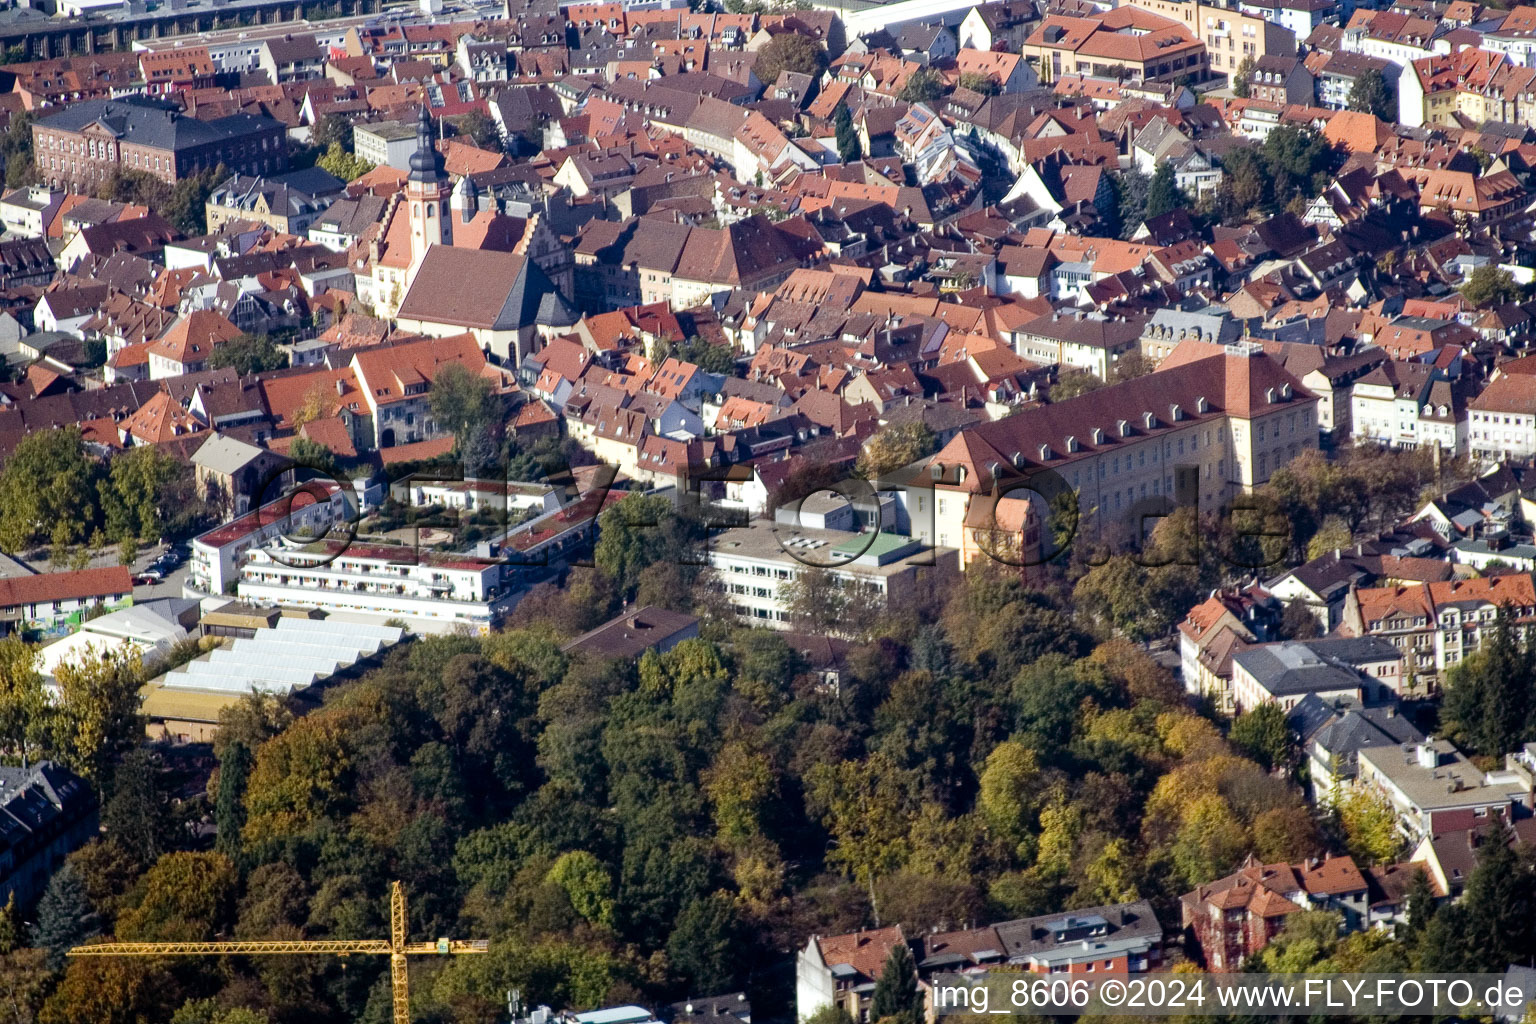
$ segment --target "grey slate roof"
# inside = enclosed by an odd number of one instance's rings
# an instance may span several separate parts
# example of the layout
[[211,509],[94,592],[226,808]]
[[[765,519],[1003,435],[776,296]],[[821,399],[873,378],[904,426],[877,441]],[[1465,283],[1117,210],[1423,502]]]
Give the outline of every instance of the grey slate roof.
[[1300,643],[1280,643],[1252,647],[1234,655],[1234,663],[1241,666],[1271,695],[1278,696],[1360,689],[1360,679],[1357,674],[1332,662]]
[[71,104],[58,113],[39,119],[38,123],[52,128],[77,132],[94,123],[99,123],[116,138],[149,147],[175,151],[228,140],[266,129],[283,129],[281,123],[269,117],[240,113],[205,122],[186,115],[173,105],[138,97],[125,97],[105,100],[90,100]]

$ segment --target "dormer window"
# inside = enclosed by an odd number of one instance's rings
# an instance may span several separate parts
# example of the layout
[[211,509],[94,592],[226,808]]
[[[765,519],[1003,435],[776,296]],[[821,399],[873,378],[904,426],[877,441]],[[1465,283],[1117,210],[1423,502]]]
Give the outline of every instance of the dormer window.
[[1129,421],[1122,419],[1117,421],[1117,432],[1121,437],[1129,436],[1130,430],[1130,426]]
[[1038,447],[1039,459],[1042,463],[1050,460],[1051,454],[1050,445],[1042,443]]
[[1209,410],[1209,406],[1207,400],[1204,396],[1201,396],[1196,399],[1196,412],[1201,415],[1206,414]]
[[944,471],[942,465],[935,462],[930,467],[930,476],[931,480],[937,482],[942,481]]
[[1156,424],[1156,419],[1153,413],[1149,411],[1144,414],[1143,420],[1145,428],[1149,430],[1153,428]]
[[1065,448],[1067,452],[1077,452],[1079,448],[1078,442],[1075,436],[1068,436],[1065,441]]
[[1095,427],[1091,433],[1091,441],[1096,446],[1103,444],[1104,436],[1103,429]]
[[1182,418],[1182,411],[1181,406],[1176,403],[1170,406],[1170,421],[1177,422]]

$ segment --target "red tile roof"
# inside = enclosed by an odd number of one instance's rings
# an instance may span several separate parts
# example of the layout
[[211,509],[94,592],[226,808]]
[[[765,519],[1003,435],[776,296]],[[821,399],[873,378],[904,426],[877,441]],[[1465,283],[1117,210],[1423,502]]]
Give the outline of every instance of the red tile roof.
[[126,567],[114,566],[69,572],[39,574],[0,579],[0,607],[9,608],[56,601],[132,594],[131,574]]

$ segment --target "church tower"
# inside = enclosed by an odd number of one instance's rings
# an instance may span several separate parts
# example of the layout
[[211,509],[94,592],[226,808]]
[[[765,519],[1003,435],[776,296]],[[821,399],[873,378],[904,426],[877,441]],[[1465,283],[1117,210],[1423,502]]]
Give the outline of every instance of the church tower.
[[406,185],[406,196],[411,233],[411,272],[421,264],[429,247],[434,244],[452,245],[452,220],[449,204],[451,190],[442,155],[433,146],[431,120],[427,108],[423,105],[418,122],[418,147],[410,160],[410,171]]

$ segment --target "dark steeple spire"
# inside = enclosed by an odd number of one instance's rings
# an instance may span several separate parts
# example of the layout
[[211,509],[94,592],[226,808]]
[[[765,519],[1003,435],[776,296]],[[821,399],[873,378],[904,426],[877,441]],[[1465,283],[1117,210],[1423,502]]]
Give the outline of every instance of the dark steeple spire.
[[427,107],[423,104],[418,121],[418,148],[411,158],[409,181],[435,184],[444,179],[444,162],[442,156],[433,145],[431,118]]

